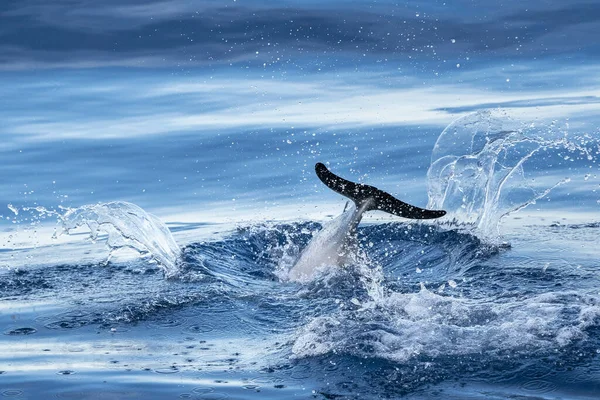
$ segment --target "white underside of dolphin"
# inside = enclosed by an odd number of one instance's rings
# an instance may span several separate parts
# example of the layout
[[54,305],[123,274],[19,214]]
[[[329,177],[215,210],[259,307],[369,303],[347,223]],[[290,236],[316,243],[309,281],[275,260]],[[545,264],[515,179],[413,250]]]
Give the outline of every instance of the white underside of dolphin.
[[407,218],[416,219],[425,219],[438,218],[445,215],[445,211],[428,210],[409,205],[374,187],[348,181],[330,172],[324,164],[316,163],[315,170],[320,180],[331,189],[353,200],[354,205],[346,210],[339,216],[325,225],[311,240],[288,273],[288,280],[302,282],[308,282],[314,279],[317,271],[329,266],[339,266],[348,262],[356,229],[361,220],[364,213],[371,210],[379,210]]
[[333,266],[339,266],[348,262],[352,246],[350,246],[354,238],[355,229],[362,218],[363,214],[367,208],[366,204],[358,208],[354,204],[336,218],[328,222],[312,239],[307,246],[302,252],[292,268],[289,272],[288,277],[290,281],[305,282],[313,280],[315,273],[324,267]]

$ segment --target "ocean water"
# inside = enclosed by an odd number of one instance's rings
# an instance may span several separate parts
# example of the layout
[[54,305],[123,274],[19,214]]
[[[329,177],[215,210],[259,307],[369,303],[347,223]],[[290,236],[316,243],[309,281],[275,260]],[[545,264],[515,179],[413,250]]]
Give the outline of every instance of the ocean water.
[[[600,7],[596,1],[565,2],[545,1],[491,3],[460,1],[189,1],[52,1],[18,0],[0,4],[0,396],[18,399],[381,399],[600,399],[600,178],[600,49],[597,41]],[[347,199],[325,187],[313,172],[318,161],[345,178],[378,187],[411,204],[449,212],[440,220],[414,221],[371,210],[356,231],[356,243],[343,266],[321,266],[307,282],[291,281],[289,272],[304,249],[324,229],[336,229],[336,217],[348,211]]]

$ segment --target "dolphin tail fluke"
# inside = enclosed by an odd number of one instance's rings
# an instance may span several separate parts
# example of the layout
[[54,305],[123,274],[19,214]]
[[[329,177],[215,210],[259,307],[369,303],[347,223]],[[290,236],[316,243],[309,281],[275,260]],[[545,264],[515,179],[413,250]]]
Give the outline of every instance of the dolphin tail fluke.
[[397,199],[388,193],[371,186],[352,182],[338,176],[333,173],[322,163],[316,163],[315,168],[316,174],[322,182],[332,190],[349,198],[355,202],[358,207],[367,204],[366,211],[371,210],[380,210],[395,215],[406,218],[415,219],[430,219],[442,217],[446,214],[446,211],[440,210],[429,210],[410,205]]

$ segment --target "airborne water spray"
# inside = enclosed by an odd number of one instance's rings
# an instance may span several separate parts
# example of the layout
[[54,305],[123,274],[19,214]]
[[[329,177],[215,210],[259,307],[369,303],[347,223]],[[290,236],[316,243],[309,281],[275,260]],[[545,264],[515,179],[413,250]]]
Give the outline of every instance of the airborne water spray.
[[[581,160],[592,165],[596,164],[598,142],[588,135],[571,137],[566,129],[558,127],[555,123],[548,125],[526,124],[507,117],[500,112],[481,111],[459,118],[445,129],[439,137],[432,152],[431,163],[427,174],[428,182],[429,208],[444,208],[456,223],[468,226],[477,234],[493,240],[499,237],[499,226],[503,218],[532,204],[548,195],[553,189],[570,181],[570,177],[553,177],[551,181],[546,177],[538,182],[534,179],[536,163],[547,165],[549,160],[558,159],[563,163],[567,160]],[[562,151],[571,155],[561,155]]]
[[168,228],[161,220],[134,204],[120,201],[87,205],[76,208],[69,208],[59,207],[58,211],[39,206],[18,208],[13,205],[9,205],[9,209],[14,213],[15,217],[19,216],[21,221],[12,219],[18,227],[20,222],[27,224],[24,230],[27,238],[23,239],[20,247],[29,248],[38,248],[39,235],[36,233],[46,218],[56,218],[58,226],[54,229],[53,240],[64,234],[71,235],[76,228],[85,227],[90,230],[89,239],[93,241],[106,237],[106,244],[109,250],[108,262],[116,251],[125,248],[131,249],[157,264],[163,271],[166,277],[175,277],[179,271],[180,255],[181,251]]

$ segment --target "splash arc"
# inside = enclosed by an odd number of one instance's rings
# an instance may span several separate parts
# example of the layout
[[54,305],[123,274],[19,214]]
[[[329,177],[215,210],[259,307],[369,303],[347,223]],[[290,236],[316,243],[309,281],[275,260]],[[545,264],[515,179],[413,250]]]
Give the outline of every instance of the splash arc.
[[350,247],[355,231],[365,212],[369,211],[378,210],[394,215],[411,219],[432,219],[444,216],[446,212],[442,210],[430,210],[417,207],[401,201],[390,194],[375,187],[346,180],[330,171],[323,163],[317,163],[314,168],[318,177],[326,186],[352,200],[354,205],[333,220],[317,233],[300,255],[298,259],[288,274],[288,278],[293,281],[307,282],[313,279],[315,271],[324,266],[341,265],[348,260]]

